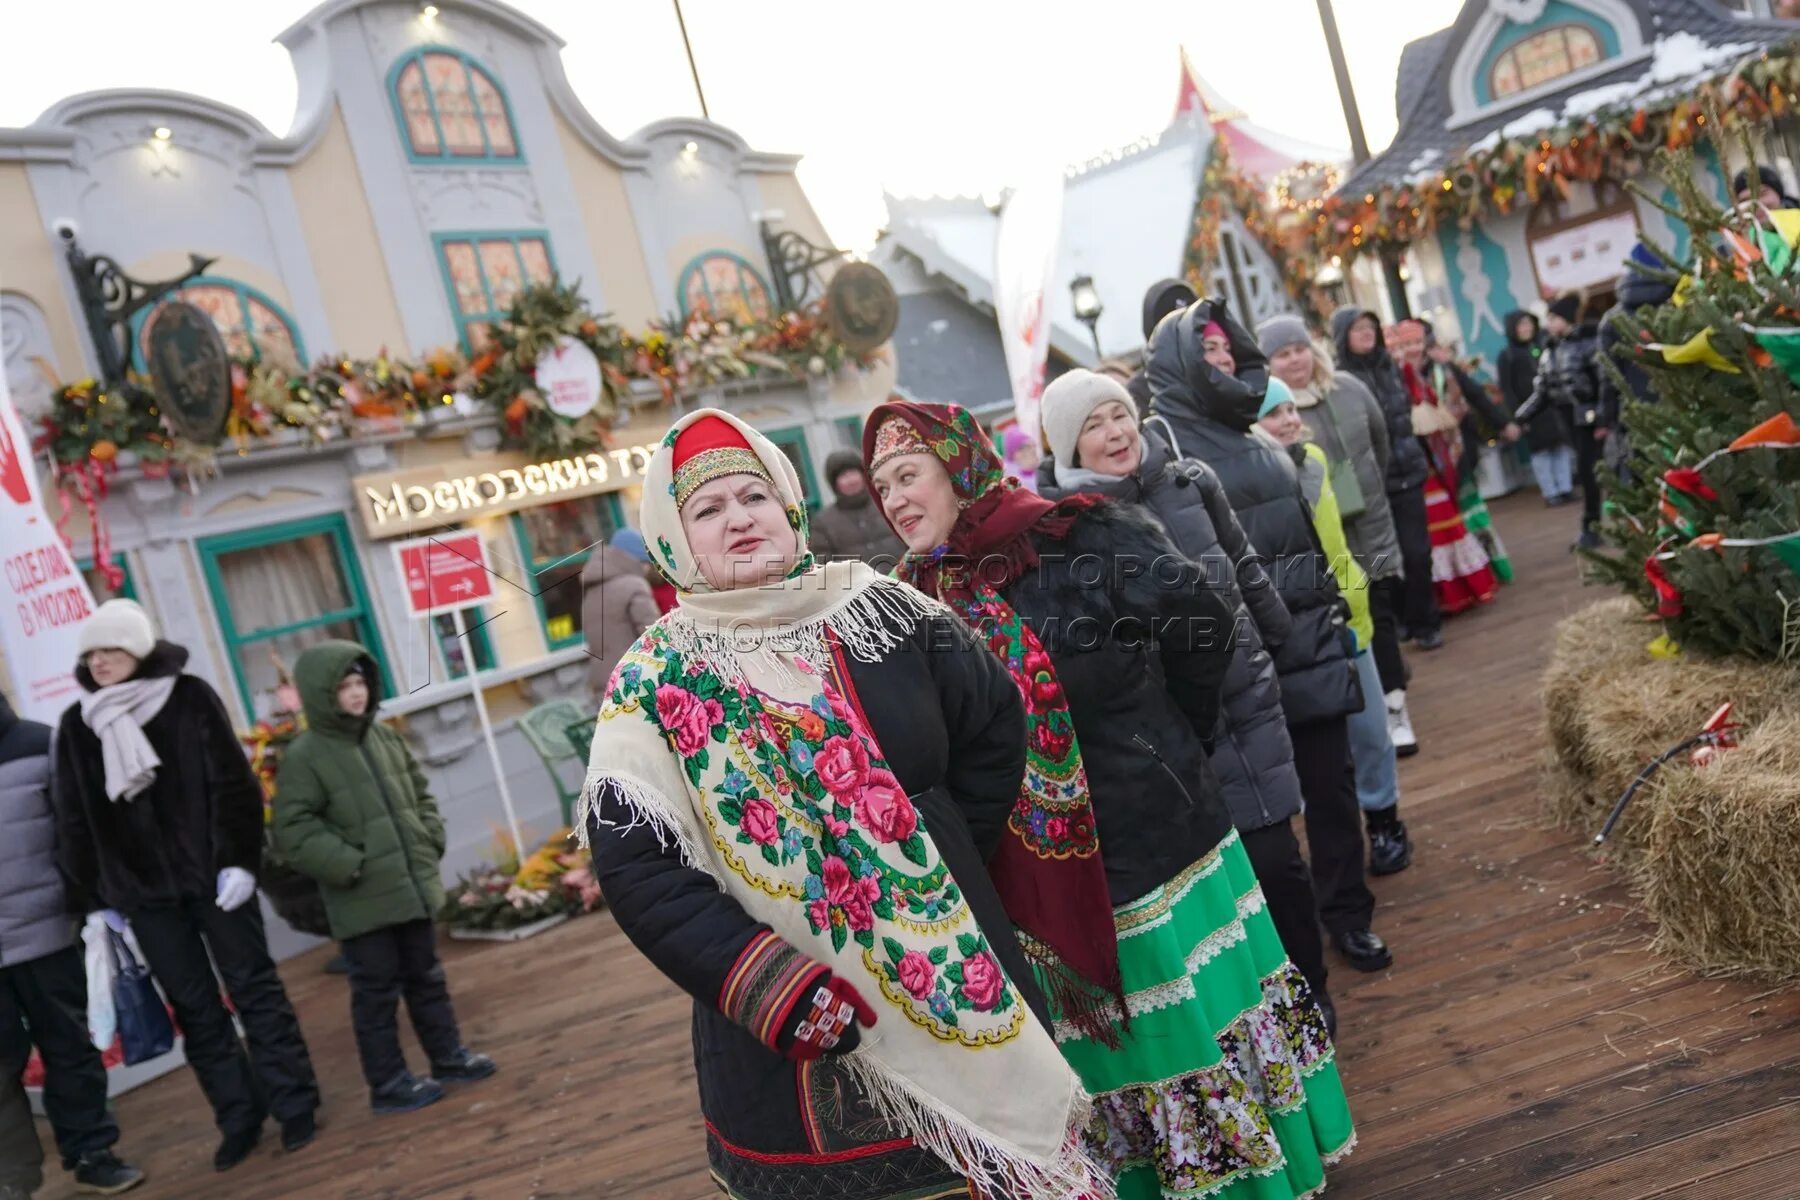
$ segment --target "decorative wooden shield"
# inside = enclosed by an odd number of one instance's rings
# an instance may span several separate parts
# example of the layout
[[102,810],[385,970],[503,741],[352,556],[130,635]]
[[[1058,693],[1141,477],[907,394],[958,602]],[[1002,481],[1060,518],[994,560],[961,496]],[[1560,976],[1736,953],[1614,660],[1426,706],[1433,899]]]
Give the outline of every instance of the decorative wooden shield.
[[231,368],[225,344],[215,325],[204,311],[184,301],[166,301],[153,310],[147,321],[144,341],[149,368],[161,411],[180,436],[203,445],[212,445],[220,438],[231,403]]
[[828,323],[831,329],[852,353],[860,355],[869,353],[890,339],[896,329],[899,313],[899,300],[891,283],[880,269],[868,263],[852,262],[838,268],[826,290],[825,309]]

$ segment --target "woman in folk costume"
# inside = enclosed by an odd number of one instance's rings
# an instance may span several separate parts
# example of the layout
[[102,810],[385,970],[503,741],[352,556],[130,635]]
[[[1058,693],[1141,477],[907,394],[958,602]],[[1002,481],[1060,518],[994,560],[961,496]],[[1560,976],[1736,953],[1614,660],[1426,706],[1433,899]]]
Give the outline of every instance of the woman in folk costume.
[[1050,998],[1058,1041],[1097,1103],[1089,1138],[1127,1198],[1214,1196],[1290,1200],[1322,1187],[1324,1165],[1349,1150],[1354,1137],[1328,1034],[1304,978],[1289,962],[1205,760],[1230,656],[1231,610],[1149,516],[1093,495],[1053,501],[1030,495],[1004,476],[994,444],[961,408],[893,401],[874,410],[865,427],[864,452],[886,513],[909,547],[898,574],[948,602],[1002,661],[1026,703],[1028,765],[1005,841],[991,862],[995,883]]
[[676,422],[648,465],[640,523],[656,565],[680,589],[678,606],[645,631],[616,667],[597,724],[578,828],[590,839],[598,879],[623,930],[654,964],[694,998],[696,1056],[711,1172],[723,1193],[742,1200],[800,1197],[1047,1200],[1111,1194],[1080,1139],[1090,1102],[1056,1049],[1017,940],[982,863],[1002,838],[1025,759],[1021,701],[1004,670],[937,602],[855,560],[813,565],[799,481],[782,451],[731,415],[703,409]]
[[1392,348],[1412,405],[1412,430],[1425,450],[1429,468],[1425,489],[1426,512],[1431,546],[1432,572],[1439,608],[1447,616],[1493,600],[1498,584],[1487,554],[1466,525],[1458,499],[1457,461],[1460,448],[1458,418],[1445,408],[1425,378],[1426,332],[1420,323],[1411,319],[1398,322],[1385,335]]

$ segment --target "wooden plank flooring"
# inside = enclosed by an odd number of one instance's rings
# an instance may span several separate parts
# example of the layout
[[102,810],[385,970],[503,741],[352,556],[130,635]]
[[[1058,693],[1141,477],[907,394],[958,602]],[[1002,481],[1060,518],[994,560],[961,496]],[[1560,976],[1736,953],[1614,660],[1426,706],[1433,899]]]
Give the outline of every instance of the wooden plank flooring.
[[[1413,869],[1374,885],[1382,903],[1376,924],[1395,948],[1396,967],[1373,977],[1336,969],[1342,1069],[1362,1136],[1358,1152],[1332,1176],[1330,1194],[1348,1200],[1793,1200],[1800,1195],[1800,993],[1697,978],[1650,957],[1627,891],[1567,835],[1536,828],[1538,679],[1553,622],[1600,593],[1580,589],[1567,545],[1573,518],[1519,495],[1494,506],[1520,575],[1491,607],[1449,623],[1445,651],[1414,657],[1413,710],[1425,752],[1403,764],[1404,811],[1418,847]],[[499,1059],[503,1074],[415,1115],[381,1119],[368,1115],[351,1045],[344,981],[321,974],[319,952],[284,965],[326,1093],[325,1126],[316,1144],[291,1157],[269,1145],[228,1176],[209,1170],[215,1131],[186,1071],[126,1095],[118,1105],[125,1153],[152,1173],[143,1200],[275,1200],[288,1197],[698,1200],[716,1195],[707,1180],[690,1061],[687,1006],[601,914],[515,946],[447,946],[453,992],[469,1041]],[[75,1194],[52,1164],[47,1200]]]

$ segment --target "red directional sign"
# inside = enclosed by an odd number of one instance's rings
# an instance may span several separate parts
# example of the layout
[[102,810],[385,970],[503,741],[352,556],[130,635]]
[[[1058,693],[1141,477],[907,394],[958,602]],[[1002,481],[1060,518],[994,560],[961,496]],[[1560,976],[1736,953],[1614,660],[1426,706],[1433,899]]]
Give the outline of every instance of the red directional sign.
[[493,598],[492,576],[487,567],[483,543],[478,533],[457,532],[410,540],[396,545],[395,552],[405,586],[409,613],[414,616],[427,616],[476,604]]

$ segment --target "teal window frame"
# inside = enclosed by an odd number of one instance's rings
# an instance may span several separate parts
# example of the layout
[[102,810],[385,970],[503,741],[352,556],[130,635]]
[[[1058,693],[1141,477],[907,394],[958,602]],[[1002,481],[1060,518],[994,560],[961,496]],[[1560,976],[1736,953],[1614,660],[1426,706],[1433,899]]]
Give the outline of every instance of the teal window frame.
[[[384,696],[395,695],[395,688],[374,619],[374,611],[346,516],[341,512],[203,538],[196,543],[205,582],[214,607],[244,714],[252,719],[256,711],[253,699],[239,666],[238,651],[243,646],[309,628],[348,621],[356,626],[359,641],[372,652],[381,673]],[[352,602],[349,607],[285,625],[248,631],[239,631],[217,561],[222,555],[291,541],[321,534],[329,534]]]
[[[1538,35],[1563,26],[1579,25],[1595,36],[1602,54],[1594,66],[1615,59],[1623,52],[1619,32],[1593,12],[1561,0],[1551,0],[1537,20],[1527,25],[1519,25],[1508,22],[1490,43],[1477,64],[1473,82],[1477,105],[1510,104],[1521,97],[1535,94],[1556,80],[1548,80],[1502,97],[1494,96],[1492,86],[1493,69],[1500,57]],[[1576,68],[1577,72],[1590,68]]]
[[[579,630],[565,638],[552,638],[548,629],[548,616],[543,599],[544,588],[539,583],[545,573],[567,566],[585,567],[592,553],[591,548],[552,559],[537,559],[522,512],[515,511],[510,517],[521,557],[531,580],[530,590],[538,616],[538,629],[550,651],[555,651],[583,644],[585,635]],[[625,528],[628,524],[617,490],[585,498],[604,501],[614,530]],[[563,503],[579,503],[583,498],[578,498]]]
[[[123,572],[122,585],[112,593],[115,598],[139,601],[133,574],[123,552],[114,552],[110,557],[112,564]],[[96,568],[97,561],[92,555],[76,557],[75,564],[77,569],[85,575]]]
[[[706,251],[692,258],[680,272],[676,286],[676,299],[680,315],[684,320],[692,314],[687,298],[688,283],[692,276],[701,271],[707,261],[718,258],[734,261],[740,272],[740,295],[749,309],[750,293],[743,287],[742,277],[745,273],[761,287],[767,314],[772,317],[776,310],[774,293],[766,279],[746,258],[732,251],[720,249]],[[717,315],[716,301],[711,287],[705,276],[701,274],[702,287],[712,312]]]
[[780,447],[795,446],[799,447],[800,475],[806,495],[806,506],[809,512],[817,512],[823,503],[823,494],[804,428],[799,425],[758,431],[770,441]]
[[[525,162],[518,124],[514,118],[509,95],[498,76],[482,62],[462,50],[442,44],[427,44],[411,48],[393,63],[387,75],[386,89],[402,145],[411,163],[419,165],[458,165],[472,163],[495,163],[521,165]],[[466,78],[471,102],[475,105],[485,153],[480,155],[454,153],[449,150],[424,60],[426,54],[443,54],[460,59],[466,75],[479,71],[499,96],[515,150],[512,155],[495,154],[472,78]],[[398,92],[401,73],[414,61],[419,64],[424,91],[438,137],[439,153],[421,153],[416,149]]]
[[[491,670],[498,665],[487,629],[489,621],[482,605],[474,605],[464,611],[465,627],[470,646],[468,655],[471,665],[476,672]],[[446,647],[456,640],[453,621],[447,628],[439,628],[438,621],[452,622],[452,614],[445,612],[427,618],[429,627],[436,640],[438,652],[447,678],[452,681],[467,678],[466,674],[455,674]]]
[[[255,287],[230,277],[201,275],[184,281],[170,296],[179,300],[181,292],[200,286],[227,287],[237,295],[242,321],[252,349],[252,361],[262,361],[262,351],[254,336],[249,303],[252,299],[261,304],[281,320],[290,335],[300,365],[304,366],[308,361],[303,333],[289,311],[266,293]],[[142,338],[144,325],[156,307],[152,305],[139,310],[131,319],[131,342],[133,359],[140,368],[146,366],[143,354]]]
[[[473,353],[474,348],[469,338],[468,325],[477,323],[496,324],[507,314],[495,307],[492,288],[481,262],[479,242],[509,241],[519,262],[521,279],[525,278],[523,259],[518,247],[522,241],[533,240],[541,242],[554,279],[561,277],[549,232],[545,229],[438,232],[433,234],[433,245],[451,314],[457,325],[460,345],[465,352]],[[488,308],[481,313],[469,314],[462,313],[454,280],[450,271],[445,245],[454,242],[467,242],[476,248],[476,263]]]

